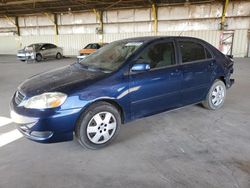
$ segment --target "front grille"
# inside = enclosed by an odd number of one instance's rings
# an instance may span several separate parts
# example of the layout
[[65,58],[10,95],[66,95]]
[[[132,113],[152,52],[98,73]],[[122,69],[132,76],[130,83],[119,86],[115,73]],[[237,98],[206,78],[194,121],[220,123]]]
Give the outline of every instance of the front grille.
[[18,105],[22,102],[25,97],[20,91],[17,91],[15,95],[15,103]]

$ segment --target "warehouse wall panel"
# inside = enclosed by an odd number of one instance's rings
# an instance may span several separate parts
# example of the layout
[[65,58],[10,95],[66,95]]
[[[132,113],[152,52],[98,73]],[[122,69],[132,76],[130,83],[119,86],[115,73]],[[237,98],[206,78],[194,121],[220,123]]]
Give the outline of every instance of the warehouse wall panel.
[[100,40],[97,35],[93,34],[85,34],[83,35],[59,35],[58,38],[58,46],[62,47],[65,55],[78,55],[79,50],[86,46],[89,43],[97,42],[100,41]]
[[247,56],[248,40],[248,30],[236,30],[234,34],[233,47],[232,52],[233,50],[233,55],[236,57],[245,57]]
[[86,12],[82,13],[76,13],[62,14],[58,14],[58,25],[64,25],[81,24],[88,24],[97,23],[97,21],[96,16],[94,12]]
[[[96,34],[96,28],[100,27],[97,17],[93,10],[86,12],[77,13],[69,11],[66,13],[57,14],[59,34],[57,37],[55,34],[55,27],[53,21],[54,15],[44,13],[35,15],[23,16],[18,17],[20,28],[21,37],[16,36],[16,28],[13,23],[14,17],[6,18],[0,18],[0,41],[9,41],[8,46],[0,45],[0,53],[14,53],[21,44],[22,46],[36,42],[51,42],[63,47],[66,55],[76,55],[79,49],[88,43],[100,41],[102,37],[104,42],[109,42],[120,39],[134,37],[155,35],[154,31],[153,22],[152,8],[143,8],[141,9],[108,10],[103,12],[103,36]],[[198,4],[194,5],[182,6],[178,5],[174,6],[162,6],[158,7],[158,31],[157,35],[192,36],[206,40],[218,48],[220,41],[221,16],[223,7],[223,3],[213,2],[215,3]],[[250,27],[250,2],[243,1],[230,1],[227,13],[225,30],[234,33],[233,50],[233,54],[240,56],[244,56],[246,52],[247,38],[246,32]]]
[[33,43],[54,43],[56,42],[56,38],[52,35],[43,35],[39,36],[24,36],[20,37],[20,42],[21,40],[22,47],[24,47]]
[[114,10],[112,11],[104,11],[103,16],[103,22],[106,23],[117,23],[118,21],[118,11]]
[[[63,47],[65,55],[77,55],[79,50],[89,43],[93,42],[97,42],[101,41],[98,35],[94,34],[76,34],[72,35],[58,35],[60,36],[52,35],[28,36],[20,36],[18,41],[18,37],[10,36],[1,36],[0,39],[1,40],[0,51],[1,54],[15,54],[17,50],[21,47],[23,47],[32,43],[47,42],[54,43],[62,47]],[[159,32],[158,35],[161,36],[187,36],[196,37],[204,40],[210,43],[216,47],[219,48],[220,31],[185,31],[181,32],[177,31],[170,31],[166,32]],[[236,30],[234,34],[233,49],[233,54],[237,57],[246,56],[247,52],[247,30]],[[110,42],[121,39],[128,38],[144,36],[154,36],[154,33],[150,32],[136,32],[132,33],[121,33],[111,34],[113,33],[103,35],[103,42]]]
[[250,3],[246,1],[241,1],[237,2],[237,1],[233,3],[229,3],[227,12],[226,16],[230,16],[228,17],[235,16],[250,16]]
[[18,40],[18,38],[16,38],[13,36],[0,36],[0,54],[15,54],[17,53],[17,49],[21,48],[20,47]]
[[14,27],[15,29],[15,27],[14,23],[13,25],[14,19],[13,17],[9,17],[9,19],[5,18],[0,18],[0,28],[10,28]]

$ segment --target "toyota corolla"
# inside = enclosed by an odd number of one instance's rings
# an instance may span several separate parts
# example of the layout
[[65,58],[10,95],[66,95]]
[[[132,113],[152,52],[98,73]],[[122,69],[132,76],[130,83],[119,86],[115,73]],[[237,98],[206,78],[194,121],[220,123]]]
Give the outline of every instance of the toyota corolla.
[[37,75],[27,79],[17,89],[11,100],[10,109],[11,117],[22,134],[33,141],[48,143],[72,140],[74,135],[82,146],[92,149],[102,148],[110,143],[117,135],[121,125],[130,121],[165,111],[176,109],[187,105],[201,103],[208,109],[217,110],[223,106],[227,90],[235,81],[230,77],[233,72],[233,61],[232,56],[227,56],[223,54],[210,44],[202,40],[188,37],[144,37],[115,41],[105,46],[80,62]]

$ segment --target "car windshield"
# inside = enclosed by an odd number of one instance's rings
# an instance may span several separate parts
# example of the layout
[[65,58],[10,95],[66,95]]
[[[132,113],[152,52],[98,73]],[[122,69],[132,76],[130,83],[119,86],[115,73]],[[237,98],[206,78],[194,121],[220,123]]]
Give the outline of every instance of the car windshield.
[[39,50],[42,45],[43,44],[32,44],[28,46],[24,49],[29,50],[37,50],[35,51]]
[[97,70],[112,72],[116,70],[124,63],[126,59],[136,51],[143,43],[141,42],[135,42],[121,41],[117,41],[106,45],[95,52],[95,53],[91,54],[82,60],[80,63],[87,68],[94,69],[99,69]]
[[88,44],[88,45],[83,48],[85,49],[91,49],[92,48],[92,44]]

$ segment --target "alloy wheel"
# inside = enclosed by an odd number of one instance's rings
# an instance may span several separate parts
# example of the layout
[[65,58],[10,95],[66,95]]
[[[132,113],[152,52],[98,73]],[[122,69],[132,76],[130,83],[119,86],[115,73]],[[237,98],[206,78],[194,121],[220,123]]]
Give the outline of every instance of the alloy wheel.
[[213,105],[218,106],[223,102],[225,96],[225,92],[223,87],[221,85],[217,85],[212,92],[212,96],[211,100],[213,104]]
[[92,117],[87,126],[87,136],[90,141],[95,144],[101,144],[105,143],[109,140],[111,139],[115,132],[117,127],[117,122],[113,114],[109,112],[99,112]]

